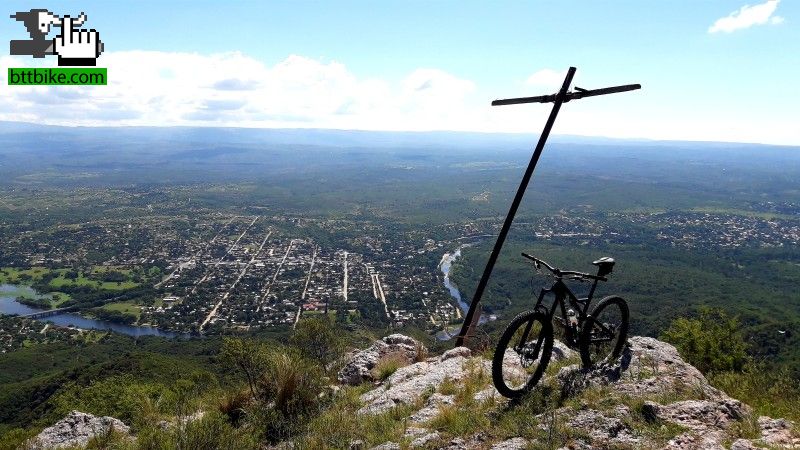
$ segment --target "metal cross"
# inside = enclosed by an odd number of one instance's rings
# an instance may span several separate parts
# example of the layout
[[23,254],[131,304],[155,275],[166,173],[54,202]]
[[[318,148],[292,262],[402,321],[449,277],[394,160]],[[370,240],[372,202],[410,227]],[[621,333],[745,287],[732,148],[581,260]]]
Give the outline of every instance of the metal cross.
[[554,103],[551,112],[536,146],[534,153],[520,184],[478,285],[461,329],[457,337],[456,346],[465,345],[468,339],[473,336],[480,314],[479,304],[493,269],[523,196],[525,192],[562,104],[569,101],[589,97],[634,90],[642,88],[639,84],[634,84],[590,90],[575,87],[575,91],[568,91],[577,68],[570,67],[559,92],[555,94],[531,97],[514,98],[492,101],[492,106],[528,103]]

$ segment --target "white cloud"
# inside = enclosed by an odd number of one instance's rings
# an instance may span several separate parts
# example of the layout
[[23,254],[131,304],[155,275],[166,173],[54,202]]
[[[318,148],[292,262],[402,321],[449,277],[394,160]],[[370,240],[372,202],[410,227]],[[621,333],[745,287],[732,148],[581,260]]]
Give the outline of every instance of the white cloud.
[[[172,126],[177,125],[270,128],[322,128],[376,130],[436,130],[538,133],[551,109],[543,105],[488,106],[494,92],[481,92],[474,82],[436,68],[418,68],[391,82],[383,79],[358,77],[340,62],[319,60],[293,55],[271,66],[241,53],[210,54],[131,51],[105,53],[98,62],[101,67],[108,67],[110,85],[106,86],[7,86],[7,67],[53,66],[53,61],[0,55],[0,120],[75,126]],[[725,140],[799,144],[800,136],[790,114],[781,119],[744,111],[730,112],[724,119],[703,109],[690,117],[660,105],[654,109],[644,92],[571,103],[560,115],[553,133],[568,134],[675,139]],[[544,69],[529,77],[528,83],[540,89],[560,86],[565,73]],[[522,93],[511,91],[509,96]]]
[[[437,69],[416,69],[395,85],[382,80],[358,78],[339,62],[328,62],[292,55],[271,67],[239,52],[210,55],[140,51],[106,53],[97,62],[108,69],[109,85],[85,87],[47,86],[11,86],[0,90],[0,120],[25,121],[64,125],[220,125],[262,127],[316,127],[423,130],[457,126],[470,109],[465,105],[475,88],[474,83]],[[53,66],[53,62],[10,57],[1,57],[0,77],[7,73],[7,67]]]
[[774,24],[779,24],[784,22],[783,17],[774,15],[780,0],[767,0],[766,2],[754,5],[746,5],[728,15],[717,20],[714,24],[709,27],[708,32],[713,33],[721,32],[730,33],[737,30],[748,28],[755,25]]
[[562,71],[558,71],[546,68],[538,71],[529,76],[526,81],[525,84],[529,86],[534,86],[554,88],[560,88],[566,75],[566,70]]

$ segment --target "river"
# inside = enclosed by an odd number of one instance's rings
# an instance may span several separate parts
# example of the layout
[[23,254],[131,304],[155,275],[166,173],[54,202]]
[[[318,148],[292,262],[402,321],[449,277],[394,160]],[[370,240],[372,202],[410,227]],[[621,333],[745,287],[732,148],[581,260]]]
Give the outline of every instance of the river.
[[[67,312],[62,314],[53,315],[39,320],[50,322],[56,325],[68,327],[74,327],[84,329],[109,330],[134,337],[143,336],[157,336],[171,338],[179,336],[180,334],[159,329],[155,327],[125,325],[113,322],[86,318],[76,313]],[[15,300],[19,296],[46,298],[28,286],[5,284],[0,284],[0,314],[22,315],[40,312],[45,310],[24,305]]]
[[462,249],[471,245],[472,244],[462,244],[453,252],[444,254],[440,263],[439,268],[443,275],[443,284],[448,290],[450,294],[457,302],[463,313],[467,312],[469,308],[468,304],[464,302],[461,294],[457,286],[450,278],[449,274],[453,263],[457,258],[461,257],[461,253]]
[[[455,251],[444,254],[440,262],[439,267],[443,275],[443,284],[448,290],[450,294],[457,302],[464,315],[469,309],[469,304],[464,300],[458,287],[449,277],[453,262],[461,256],[462,249],[467,248],[475,244],[475,242],[469,243],[461,244]],[[437,338],[441,340],[447,340],[453,337],[458,330],[454,327],[450,327],[437,334]],[[483,314],[479,319],[479,325],[484,323],[492,318],[487,319]]]

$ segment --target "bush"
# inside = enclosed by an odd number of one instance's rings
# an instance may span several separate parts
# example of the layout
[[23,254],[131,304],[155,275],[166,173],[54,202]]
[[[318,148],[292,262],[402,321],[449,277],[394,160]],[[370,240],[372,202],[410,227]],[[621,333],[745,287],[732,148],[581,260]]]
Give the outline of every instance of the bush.
[[255,386],[257,379],[265,370],[269,356],[269,350],[265,344],[251,340],[247,340],[231,338],[224,338],[220,353],[220,360],[223,364],[231,367],[237,369],[247,382],[252,396],[256,395]]
[[249,384],[249,395],[244,396],[237,394],[224,401],[220,408],[231,420],[242,421],[260,431],[264,438],[272,443],[292,436],[299,432],[306,423],[319,412],[319,404],[326,379],[322,368],[313,361],[305,357],[298,350],[282,347],[274,347],[268,348],[265,344],[238,339],[226,339],[223,344],[221,359],[239,370]]
[[679,318],[672,322],[669,328],[663,333],[662,338],[676,346],[682,356],[703,373],[731,371],[740,372],[748,362],[747,345],[744,341],[739,321],[736,317],[730,318],[723,310],[703,308],[697,318]]
[[797,379],[792,377],[788,369],[784,368],[776,370],[763,364],[749,363],[741,373],[731,372],[724,372],[713,374],[708,378],[712,385],[722,390],[731,396],[753,407],[757,414],[785,418],[795,421],[800,420],[800,387]]
[[223,415],[217,412],[209,412],[199,419],[189,422],[182,426],[173,426],[165,429],[155,426],[144,430],[138,434],[135,448],[143,450],[200,449],[228,449],[232,450],[245,449],[254,449],[259,448],[257,441],[246,429],[234,429],[225,419]]
[[328,368],[331,363],[339,359],[343,355],[344,349],[344,342],[339,330],[334,325],[330,319],[326,316],[319,316],[300,320],[290,339],[290,343],[295,347],[306,357],[319,362],[323,367]]
[[273,403],[275,409],[286,415],[301,415],[310,411],[317,403],[323,387],[323,374],[318,366],[299,355],[289,352],[277,350],[272,353],[265,370],[257,382],[257,393],[258,399],[265,403]]

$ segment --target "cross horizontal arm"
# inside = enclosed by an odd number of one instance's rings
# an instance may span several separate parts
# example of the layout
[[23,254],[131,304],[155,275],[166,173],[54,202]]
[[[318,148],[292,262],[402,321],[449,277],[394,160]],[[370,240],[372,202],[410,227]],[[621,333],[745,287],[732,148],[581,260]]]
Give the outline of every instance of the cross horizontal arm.
[[531,97],[513,98],[509,99],[495,100],[491,102],[491,106],[495,106],[516,104],[529,103],[550,103],[555,102],[556,94],[550,94],[552,95],[547,95]]
[[591,90],[580,90],[568,93],[566,101],[588,97],[630,91],[642,88],[640,84],[630,84],[628,85],[617,86]]
[[[564,102],[581,98],[636,90],[641,88],[641,84],[631,84],[627,85],[617,86],[591,90],[580,90],[566,93]],[[527,97],[495,100],[490,104],[494,106],[529,103],[547,103],[554,102],[558,94],[552,94],[543,96]]]

